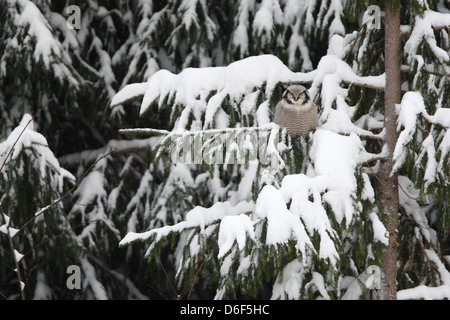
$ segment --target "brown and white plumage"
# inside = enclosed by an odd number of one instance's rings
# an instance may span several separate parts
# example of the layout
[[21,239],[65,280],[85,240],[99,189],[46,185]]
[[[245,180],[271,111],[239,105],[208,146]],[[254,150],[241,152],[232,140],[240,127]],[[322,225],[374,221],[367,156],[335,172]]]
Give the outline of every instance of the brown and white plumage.
[[315,130],[318,123],[318,117],[317,108],[314,102],[312,101],[306,88],[300,85],[290,85],[283,94],[283,98],[276,106],[275,111],[274,122],[283,128],[286,128],[287,132],[292,135],[307,135],[309,131]]

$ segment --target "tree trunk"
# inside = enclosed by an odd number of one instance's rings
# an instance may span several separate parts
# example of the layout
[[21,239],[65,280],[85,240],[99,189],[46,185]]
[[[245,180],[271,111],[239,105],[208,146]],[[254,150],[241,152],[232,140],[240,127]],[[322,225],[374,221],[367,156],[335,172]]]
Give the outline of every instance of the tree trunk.
[[383,272],[384,276],[382,298],[388,300],[395,300],[397,288],[396,282],[397,268],[397,256],[398,249],[397,236],[399,203],[398,188],[398,178],[397,174],[391,175],[393,167],[393,152],[397,141],[395,105],[401,102],[401,60],[400,5],[397,0],[387,0],[385,12],[385,65],[386,79],[384,115],[384,125],[385,137],[383,150],[388,153],[387,159],[381,163],[379,175],[380,179],[379,193],[380,209],[386,220],[385,226],[389,234],[389,242],[388,247],[383,259]]

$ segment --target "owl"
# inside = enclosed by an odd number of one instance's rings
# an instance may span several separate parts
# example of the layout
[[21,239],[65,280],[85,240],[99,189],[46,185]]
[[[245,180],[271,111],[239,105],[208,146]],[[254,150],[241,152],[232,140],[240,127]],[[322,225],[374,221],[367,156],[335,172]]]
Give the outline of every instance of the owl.
[[309,131],[316,129],[318,122],[318,114],[316,105],[311,99],[309,93],[306,88],[301,85],[291,85],[284,91],[282,100],[277,105],[275,109],[274,122],[282,128],[286,128],[288,134],[293,135],[307,135]]

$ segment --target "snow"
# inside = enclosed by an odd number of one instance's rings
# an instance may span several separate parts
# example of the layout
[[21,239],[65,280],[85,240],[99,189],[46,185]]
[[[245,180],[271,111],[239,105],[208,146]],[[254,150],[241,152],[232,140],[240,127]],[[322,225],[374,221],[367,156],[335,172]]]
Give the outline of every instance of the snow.
[[90,286],[94,295],[96,300],[108,300],[107,292],[104,287],[97,279],[97,278],[94,266],[84,257],[81,261],[81,266],[83,273],[83,278],[82,276],[83,281],[82,288],[85,289]]
[[103,174],[98,171],[92,171],[83,179],[74,194],[78,198],[78,202],[83,204],[87,204],[91,203],[97,196],[103,197],[101,196],[106,196],[106,192],[103,187],[104,179]]
[[[311,81],[313,73],[295,73],[291,71],[276,57],[272,55],[252,56],[233,63],[225,67],[193,68],[187,68],[176,75],[167,70],[161,70],[155,73],[146,83],[147,88],[145,92],[141,106],[140,113],[145,113],[152,103],[156,102],[160,108],[167,96],[174,106],[180,105],[184,106],[182,114],[176,124],[175,129],[186,129],[189,115],[193,114],[196,120],[201,120],[201,114],[205,114],[204,128],[208,127],[215,118],[216,114],[225,98],[229,97],[232,101],[241,101],[244,96],[266,83],[266,95],[269,96],[279,82],[290,81]],[[134,86],[127,85],[114,96],[111,105],[114,106],[122,103],[133,97],[141,95],[145,84],[138,84]],[[269,122],[268,108],[263,105],[258,109],[258,116],[259,124],[264,124]],[[213,96],[206,100],[210,92],[216,92]]]
[[272,295],[271,299],[281,299],[286,298],[290,300],[297,299],[300,291],[303,286],[303,281],[304,265],[298,260],[294,260],[286,265],[283,270],[282,276],[275,283],[272,290]]
[[46,177],[47,173],[46,169],[48,166],[55,170],[59,173],[59,179],[58,186],[62,192],[63,182],[64,179],[75,180],[74,176],[68,171],[60,167],[60,165],[53,153],[49,148],[46,138],[42,135],[34,130],[34,123],[31,115],[25,114],[20,123],[10,134],[4,142],[0,143],[0,167],[2,165],[12,148],[13,150],[6,161],[11,161],[17,159],[22,152],[30,152],[30,148],[34,150],[38,156],[36,160],[40,169],[40,173],[41,177]]
[[332,19],[331,23],[328,29],[329,35],[330,37],[335,34],[345,35],[345,28],[341,20],[341,16],[343,16],[343,5],[341,1],[333,1],[329,3],[325,2],[321,2],[319,17],[317,24],[324,26]]
[[219,251],[218,258],[222,258],[231,248],[236,241],[239,249],[239,250],[243,250],[246,240],[246,234],[248,234],[251,239],[255,238],[253,227],[253,223],[248,216],[244,214],[241,214],[237,216],[225,216],[222,220],[220,226],[218,239]]
[[341,35],[335,34],[333,35],[332,35],[329,41],[327,52],[327,55],[334,55],[338,57],[340,57],[343,51],[344,45],[344,39]]
[[439,300],[450,299],[450,285],[443,285],[436,287],[429,287],[424,285],[420,285],[411,289],[407,289],[401,290],[397,292],[397,299],[400,300],[422,299],[429,300]]
[[[68,66],[72,63],[71,58],[64,49],[60,41],[54,37],[52,27],[40,10],[32,1],[26,0],[17,0],[15,10],[18,10],[14,15],[14,26],[24,28],[27,32],[22,40],[20,40],[20,46],[29,45],[33,38],[33,43],[35,46],[32,51],[33,59],[37,62],[41,61],[45,66],[49,70],[61,80],[68,80],[74,86],[78,86],[78,82],[74,77]],[[15,52],[14,48],[17,46],[18,39],[14,37],[13,41],[8,43],[7,51],[11,50]],[[52,22],[58,22],[54,18]]]
[[425,178],[427,185],[435,180],[436,171],[443,169],[444,165],[443,161],[450,148],[448,136],[450,131],[450,110],[445,108],[438,108],[434,115],[429,115],[426,109],[423,97],[420,93],[411,91],[404,94],[400,103],[397,107],[397,112],[398,116],[397,123],[397,129],[400,133],[393,153],[394,165],[393,172],[396,172],[404,163],[406,159],[406,147],[412,140],[417,128],[416,124],[419,116],[421,116],[431,123],[439,125],[444,127],[446,131],[445,136],[440,143],[439,148],[443,152],[440,164],[436,164],[435,159],[435,153],[434,138],[430,135],[423,141],[422,145],[423,151],[419,158],[420,160],[426,152],[428,156],[428,161],[425,174]]
[[239,48],[240,56],[242,57],[247,54],[249,49],[248,47],[249,41],[248,42],[249,15],[249,11],[254,4],[254,0],[244,0],[240,1],[237,15],[238,19],[237,18],[238,23],[233,35],[232,44],[237,48]]
[[[332,238],[336,234],[331,227],[326,211],[322,205],[326,202],[331,206],[336,215],[336,219],[340,224],[345,217],[346,224],[350,224],[356,212],[351,197],[356,191],[356,181],[354,175],[354,171],[359,162],[360,140],[355,136],[343,136],[327,130],[317,130],[314,135],[314,142],[310,152],[310,155],[315,167],[314,175],[310,177],[302,174],[284,176],[279,190],[270,185],[265,186],[261,191],[256,202],[255,213],[260,219],[267,218],[267,235],[266,240],[267,244],[273,244],[287,242],[291,237],[297,241],[297,248],[304,253],[307,246],[313,249],[309,236],[316,232],[320,235],[320,241],[319,254],[320,258],[330,260],[331,265],[335,265],[339,257]],[[288,202],[292,202],[288,209],[287,204]],[[312,195],[314,200],[309,200]]]
[[413,288],[401,290],[397,292],[397,299],[401,300],[416,299],[423,299],[428,300],[435,299],[437,300],[450,299],[450,273],[441,261],[435,251],[428,249],[424,249],[426,258],[428,261],[432,263],[437,270],[440,277],[442,283],[440,286],[432,287],[421,285]]
[[[253,115],[259,127],[269,126],[271,119],[269,99],[263,100],[259,105],[255,104],[259,94],[252,90],[266,83],[265,93],[268,98],[279,82],[296,81],[312,82],[310,91],[313,97],[320,93],[322,101],[321,127],[314,133],[309,156],[313,162],[308,174],[286,175],[278,189],[274,183],[273,173],[270,168],[260,171],[261,181],[266,184],[259,194],[256,202],[244,202],[251,200],[253,181],[258,171],[258,166],[252,166],[245,171],[237,192],[230,192],[229,201],[219,202],[209,208],[196,207],[187,213],[185,220],[174,225],[155,229],[142,233],[129,232],[119,245],[152,238],[157,241],[171,233],[198,227],[205,233],[209,225],[219,222],[219,256],[224,257],[234,244],[241,249],[248,238],[253,239],[253,224],[262,219],[267,219],[266,245],[275,245],[294,240],[297,248],[305,258],[307,250],[317,251],[320,258],[329,261],[331,266],[336,266],[339,259],[335,242],[337,235],[323,206],[328,203],[334,213],[336,221],[349,226],[362,207],[355,202],[357,185],[354,173],[359,165],[368,159],[358,134],[373,135],[370,131],[362,129],[352,122],[353,108],[345,102],[346,89],[342,88],[342,82],[349,84],[356,82],[377,87],[384,87],[385,75],[360,77],[344,62],[337,55],[344,45],[345,39],[335,34],[331,39],[329,54],[322,58],[316,70],[308,73],[293,73],[275,56],[265,55],[246,58],[224,67],[202,68],[188,68],[176,75],[166,70],[157,71],[146,83],[125,87],[113,98],[112,105],[117,105],[139,95],[144,95],[140,112],[145,113],[154,101],[160,107],[167,98],[173,106],[182,106],[181,116],[177,120],[173,133],[179,135],[186,130],[189,118],[194,115],[196,123],[200,123],[204,114],[203,130],[213,123],[224,128],[229,126],[229,118],[221,106],[226,97],[236,104],[240,102],[240,110],[243,115]],[[270,158],[278,161],[278,171],[285,165],[275,142],[273,132],[278,132],[278,128],[271,127],[268,150]],[[370,201],[374,201],[374,192],[367,174],[364,179],[363,198]],[[376,239],[384,243],[386,239],[380,221],[371,216]],[[212,179],[210,186],[212,194],[222,194],[223,188]],[[318,248],[314,249],[310,237],[314,234],[321,236]],[[245,211],[234,208],[244,203],[246,207]],[[241,215],[253,211],[254,215]],[[197,133],[198,127],[189,134]],[[342,132],[349,136],[335,133]]]
[[42,15],[40,11],[33,2],[26,0],[18,0],[19,5],[23,8],[22,12],[17,22],[24,27],[29,26],[29,35],[36,38],[37,41],[34,55],[36,60],[42,59],[45,65],[48,67],[50,66],[50,58],[52,51],[59,55],[61,54],[61,48],[58,41],[54,40],[52,33],[49,29],[50,27],[44,16]]
[[46,280],[46,278],[42,271],[38,271],[37,273],[36,280],[36,284],[34,292],[33,300],[48,300],[52,299],[52,292],[51,288],[47,285]]
[[312,244],[300,219],[291,212],[288,209],[280,191],[273,186],[267,184],[261,191],[256,202],[255,209],[256,216],[262,219],[267,217],[267,228],[266,243],[270,245],[285,243],[292,238],[297,241],[296,247],[304,254],[307,246],[312,248]]
[[370,202],[374,202],[375,200],[375,192],[371,184],[369,177],[366,173],[363,173],[362,175],[364,184],[361,196],[362,201],[363,200],[369,200]]
[[194,227],[199,227],[204,231],[206,226],[216,221],[221,221],[224,217],[236,215],[253,211],[254,203],[250,201],[243,201],[233,206],[230,202],[226,201],[227,202],[219,202],[208,208],[197,206],[188,212],[186,216],[186,220],[172,226],[167,226],[155,229],[142,233],[129,232],[120,242],[119,247],[135,241],[144,241],[155,235],[157,236],[157,240],[173,232],[179,232]]
[[[273,297],[280,298],[297,296],[300,286],[315,287],[324,299],[329,298],[323,275],[313,272],[313,279],[307,284],[303,283],[302,269],[307,261],[308,253],[314,252],[333,269],[339,266],[338,244],[341,236],[331,224],[335,222],[345,230],[357,219],[363,208],[359,200],[375,203],[375,192],[367,173],[362,173],[361,199],[357,199],[358,192],[357,175],[359,167],[373,156],[384,156],[387,150],[377,155],[367,153],[359,135],[368,135],[380,138],[383,133],[375,135],[369,130],[382,128],[382,116],[368,115],[353,123],[353,118],[356,108],[348,104],[346,99],[348,90],[341,85],[355,83],[381,90],[385,85],[385,75],[361,77],[340,58],[348,39],[340,36],[340,27],[337,22],[333,27],[336,34],[331,36],[328,54],[321,59],[316,70],[308,73],[293,73],[277,58],[271,55],[265,55],[246,58],[224,67],[204,68],[188,68],[177,74],[164,70],[158,71],[145,83],[125,87],[114,97],[112,105],[117,105],[139,95],[144,95],[140,111],[143,115],[154,102],[160,107],[168,100],[170,105],[181,107],[181,113],[171,134],[192,134],[209,128],[214,124],[217,129],[230,127],[230,116],[221,108],[225,99],[229,99],[234,107],[245,116],[253,116],[256,120],[255,126],[269,128],[271,117],[271,103],[268,99],[279,82],[300,81],[311,83],[310,92],[314,100],[320,96],[320,126],[310,137],[312,144],[308,154],[311,161],[306,173],[285,175],[280,184],[274,182],[273,173],[265,167],[259,171],[256,165],[241,170],[242,178],[236,191],[228,192],[228,201],[218,202],[209,208],[196,207],[187,213],[185,220],[174,225],[155,229],[142,233],[129,232],[119,244],[124,245],[135,241],[152,239],[151,249],[154,243],[173,233],[199,228],[201,233],[211,235],[214,226],[218,227],[218,258],[222,259],[220,273],[226,275],[233,264],[231,250],[243,250],[248,240],[258,241],[256,235],[258,224],[263,220],[266,224],[264,245],[275,246],[292,241],[302,258],[288,264],[274,286]],[[416,128],[417,117],[421,116],[433,124],[442,126],[447,129],[439,147],[447,151],[450,145],[449,131],[450,111],[439,107],[434,115],[428,115],[421,94],[417,92],[407,92],[397,107],[399,139],[394,152],[394,170],[398,170],[405,161],[405,146],[412,141]],[[436,234],[427,229],[428,222],[422,207],[400,192],[400,203],[418,224],[416,231],[428,241],[434,242]],[[434,141],[431,135],[424,140],[422,156],[429,156],[424,180],[429,184],[434,181],[437,170],[444,167],[443,161],[436,163]],[[374,241],[384,245],[388,244],[387,232],[375,209],[367,214],[373,233]],[[350,277],[346,280],[347,298],[360,295],[359,278]],[[210,186],[212,194],[220,194],[220,199],[225,194],[215,167]],[[277,11],[270,5],[271,1],[262,1],[258,12],[261,17]],[[258,173],[263,183],[255,202],[251,201],[253,184]],[[411,195],[416,196],[411,182],[399,176],[399,184]],[[342,12],[342,8],[335,6],[322,19],[334,19]],[[275,145],[274,138],[270,136],[268,149],[275,158],[281,154]],[[259,93],[253,90],[265,84],[264,100],[257,104]],[[188,128],[192,115],[198,123],[204,120],[202,128]],[[247,257],[241,257],[243,265],[239,272],[245,273],[250,262]],[[191,241],[192,251],[199,250],[199,241]],[[422,288],[415,291],[405,291],[403,295],[423,293]],[[312,236],[318,236],[319,240],[315,247],[312,242]],[[258,31],[262,34],[265,27],[261,20]],[[286,165],[280,157],[278,171]],[[244,15],[246,1],[242,2],[240,7]],[[271,134],[279,129],[271,127]],[[218,292],[218,298],[224,293]]]
[[389,240],[387,236],[387,231],[383,224],[379,219],[377,214],[375,212],[371,212],[370,214],[369,212],[369,217],[372,222],[372,226],[374,234],[374,239],[386,245],[387,246],[389,242]]
[[447,128],[450,128],[450,109],[448,108],[440,108],[438,109],[437,109],[434,115],[433,117],[432,115],[432,122],[440,125]]
[[313,282],[312,280],[311,284],[313,283],[316,287],[320,293],[322,297],[326,300],[330,300],[331,299],[325,287],[324,280],[323,276],[319,273],[317,272],[313,272]]
[[345,216],[347,225],[351,223],[354,212],[353,203],[350,196],[356,192],[356,180],[354,174],[355,170],[361,159],[359,155],[362,148],[361,142],[357,136],[353,134],[349,136],[343,136],[327,130],[317,130],[314,136],[314,140],[310,155],[314,165],[316,174],[326,177],[328,190],[323,196],[325,201],[329,203],[335,213],[338,223],[341,223]]
[[405,176],[399,175],[398,179],[400,187],[399,195],[399,199],[400,205],[404,208],[407,215],[411,217],[415,222],[420,231],[421,237],[424,237],[428,242],[432,242],[436,240],[436,232],[432,229],[428,227],[428,219],[424,211],[417,202],[413,198],[419,198],[420,194],[419,190],[417,190],[412,182],[409,178]]
[[78,212],[81,214],[81,219],[82,223],[87,223],[80,234],[78,235],[78,239],[82,240],[86,239],[92,246],[95,246],[94,236],[97,224],[101,222],[105,226],[114,234],[119,237],[120,233],[116,228],[113,223],[108,217],[105,211],[104,203],[107,202],[107,194],[104,185],[105,178],[103,172],[100,171],[101,163],[99,162],[95,168],[80,182],[78,187],[74,193],[74,196],[77,197],[77,203],[72,208],[70,214],[72,215]]
[[[449,25],[450,18],[450,14],[446,13],[441,13],[430,10],[426,10],[423,15],[416,15],[413,29],[410,36],[405,44],[404,49],[411,63],[416,56],[420,45],[425,41],[429,46],[432,52],[441,64],[447,64],[450,60],[448,53],[437,45],[433,27],[444,27]],[[445,68],[448,74],[450,69],[447,65]]]
[[14,250],[14,254],[15,260],[17,263],[21,261],[21,259],[25,256],[16,250]]
[[253,22],[253,29],[256,35],[260,36],[264,34],[266,35],[266,37],[271,35],[275,25],[281,25],[283,22],[283,13],[279,5],[279,2],[275,0],[263,0],[260,6],[255,15]]

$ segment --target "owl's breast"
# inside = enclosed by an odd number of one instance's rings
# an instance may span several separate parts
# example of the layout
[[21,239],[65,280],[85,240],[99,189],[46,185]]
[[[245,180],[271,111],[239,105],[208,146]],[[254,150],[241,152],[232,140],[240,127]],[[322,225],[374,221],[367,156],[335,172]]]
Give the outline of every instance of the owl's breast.
[[317,127],[317,109],[313,106],[305,110],[298,107],[285,107],[281,101],[276,107],[275,112],[274,122],[281,127],[286,129],[289,134],[299,134],[304,135],[313,130]]

